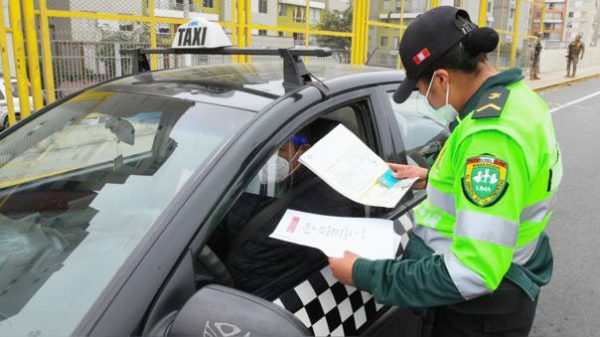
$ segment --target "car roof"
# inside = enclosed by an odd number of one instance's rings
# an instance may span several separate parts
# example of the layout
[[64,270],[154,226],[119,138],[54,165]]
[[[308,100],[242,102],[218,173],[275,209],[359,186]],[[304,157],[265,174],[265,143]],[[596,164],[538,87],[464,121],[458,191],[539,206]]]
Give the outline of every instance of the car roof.
[[[216,65],[207,65],[149,72],[126,77],[99,86],[91,90],[128,92],[182,99],[242,108],[253,111],[259,111],[275,100],[286,95],[283,85],[283,67],[281,62],[266,62],[264,63]],[[355,88],[379,84],[400,82],[404,77],[404,73],[396,70],[367,66],[358,66],[343,64],[321,64],[307,64],[307,69],[327,86],[327,95],[332,95]]]

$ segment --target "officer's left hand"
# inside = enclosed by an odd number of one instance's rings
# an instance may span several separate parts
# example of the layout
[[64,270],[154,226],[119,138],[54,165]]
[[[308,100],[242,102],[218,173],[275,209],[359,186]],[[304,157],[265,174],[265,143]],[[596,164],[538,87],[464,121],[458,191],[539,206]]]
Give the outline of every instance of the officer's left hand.
[[353,266],[355,262],[360,256],[350,252],[346,251],[342,258],[329,258],[329,263],[334,277],[338,279],[342,283],[352,286],[353,284],[352,274]]

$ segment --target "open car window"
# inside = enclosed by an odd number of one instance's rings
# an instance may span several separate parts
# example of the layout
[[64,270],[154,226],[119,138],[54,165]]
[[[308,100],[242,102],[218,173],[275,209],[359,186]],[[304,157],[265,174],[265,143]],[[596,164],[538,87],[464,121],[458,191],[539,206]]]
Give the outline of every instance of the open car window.
[[298,164],[296,158],[339,124],[343,124],[373,149],[373,141],[367,138],[368,118],[360,103],[343,107],[330,112],[289,137],[272,155],[223,219],[213,234],[209,242],[210,247],[220,258],[231,275],[234,287],[278,304],[297,316],[314,335],[356,335],[374,321],[381,306],[375,303],[371,295],[343,285],[333,278],[327,263],[327,257],[319,250],[269,238],[287,209],[291,209],[325,215],[353,217],[369,216],[369,208],[343,197],[306,168]]

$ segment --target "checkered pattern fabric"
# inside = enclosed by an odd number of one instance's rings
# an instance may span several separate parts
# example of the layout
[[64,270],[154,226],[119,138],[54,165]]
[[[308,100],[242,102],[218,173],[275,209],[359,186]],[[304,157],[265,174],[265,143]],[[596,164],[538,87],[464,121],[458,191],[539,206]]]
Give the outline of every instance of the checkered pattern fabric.
[[[333,276],[329,265],[311,276],[306,280],[295,287],[285,292],[273,302],[278,305],[293,313],[311,332],[315,336],[356,336],[374,320],[383,306],[377,303],[371,294],[343,284],[337,281]],[[408,236],[407,232],[412,226],[412,222],[409,216],[405,215],[395,222],[395,231],[400,235],[397,241],[399,245],[397,254],[399,258],[408,242]]]

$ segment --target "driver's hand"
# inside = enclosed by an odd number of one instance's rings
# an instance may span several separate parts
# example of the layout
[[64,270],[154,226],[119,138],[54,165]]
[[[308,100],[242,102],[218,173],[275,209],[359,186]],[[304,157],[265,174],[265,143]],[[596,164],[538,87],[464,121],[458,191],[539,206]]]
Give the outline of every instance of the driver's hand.
[[391,163],[388,163],[389,167],[394,171],[394,178],[400,179],[418,177],[419,179],[414,183],[413,188],[416,189],[422,189],[426,187],[427,179],[428,169],[417,166]]

